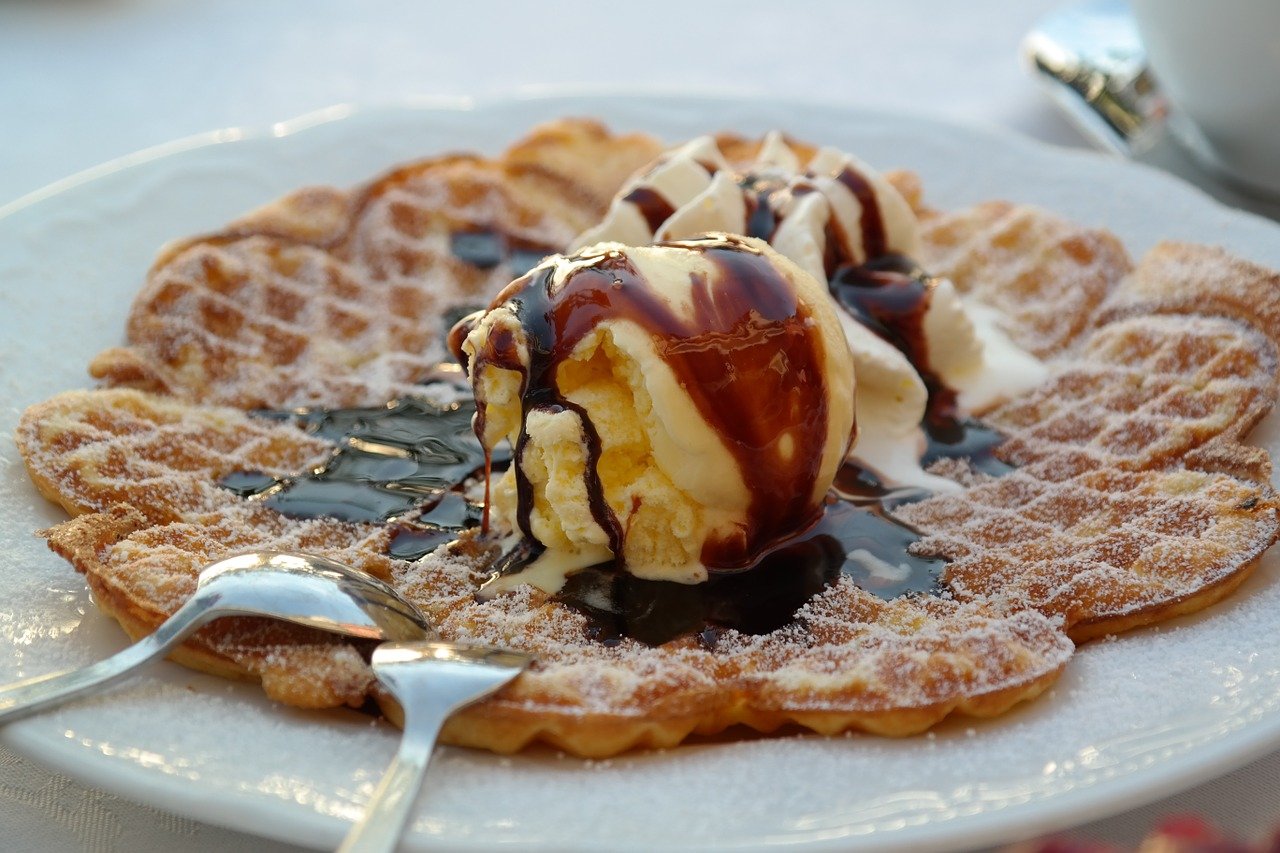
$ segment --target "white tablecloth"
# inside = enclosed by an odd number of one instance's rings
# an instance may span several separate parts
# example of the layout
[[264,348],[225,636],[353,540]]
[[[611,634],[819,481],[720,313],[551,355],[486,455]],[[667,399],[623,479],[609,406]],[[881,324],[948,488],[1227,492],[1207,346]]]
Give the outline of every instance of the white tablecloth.
[[[526,93],[562,88],[635,88],[760,94],[916,111],[1005,127],[1052,143],[1080,147],[1086,145],[1019,68],[1016,49],[1023,34],[1054,2],[917,0],[763,4],[653,0],[623,5],[577,0],[547,0],[539,4],[382,2],[345,3],[334,0],[205,3],[105,0],[101,2],[0,3],[0,205],[82,169],[151,145],[223,126],[262,126],[340,102],[389,105],[415,96]],[[0,748],[0,849],[19,851],[282,851],[295,849],[160,812],[84,786]],[[1279,753],[1174,797],[1076,830],[1080,834],[1130,844],[1168,813],[1191,811],[1205,815],[1246,838],[1262,838],[1280,819]]]

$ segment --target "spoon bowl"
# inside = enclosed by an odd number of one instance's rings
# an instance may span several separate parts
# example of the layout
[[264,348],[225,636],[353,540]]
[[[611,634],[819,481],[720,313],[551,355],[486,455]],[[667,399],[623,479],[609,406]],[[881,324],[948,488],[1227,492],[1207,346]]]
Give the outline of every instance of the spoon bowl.
[[339,853],[390,853],[396,849],[419,791],[441,727],[454,712],[494,692],[517,677],[534,659],[522,652],[466,644],[426,641],[381,644],[374,652],[372,662],[374,673],[403,709],[403,736],[396,756],[378,786],[362,819],[353,827],[339,848]]
[[140,666],[166,654],[202,625],[222,616],[253,616],[271,618],[358,638],[392,641],[435,639],[436,633],[419,611],[385,583],[362,572],[323,557],[298,553],[252,552],[217,561],[200,572],[195,593],[154,632],[106,660],[79,669],[35,677],[0,688],[0,725],[24,717],[124,678]]
[[419,611],[388,585],[370,575],[324,557],[297,553],[252,552],[215,562],[200,572],[196,592],[187,605],[211,615],[204,620],[226,615],[257,616],[282,620],[334,633],[367,639],[397,641],[434,638],[436,634]]

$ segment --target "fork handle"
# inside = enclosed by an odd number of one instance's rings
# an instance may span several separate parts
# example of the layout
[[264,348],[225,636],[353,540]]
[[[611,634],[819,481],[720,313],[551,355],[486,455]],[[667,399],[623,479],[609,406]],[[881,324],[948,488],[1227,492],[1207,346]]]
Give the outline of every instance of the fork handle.
[[136,668],[165,654],[209,617],[193,604],[194,598],[178,610],[154,632],[105,660],[81,668],[29,678],[0,688],[0,724],[12,722],[122,679]]
[[406,716],[404,733],[399,750],[375,791],[363,816],[348,833],[337,853],[388,853],[396,849],[421,787],[440,730],[453,708],[433,706],[412,717]]

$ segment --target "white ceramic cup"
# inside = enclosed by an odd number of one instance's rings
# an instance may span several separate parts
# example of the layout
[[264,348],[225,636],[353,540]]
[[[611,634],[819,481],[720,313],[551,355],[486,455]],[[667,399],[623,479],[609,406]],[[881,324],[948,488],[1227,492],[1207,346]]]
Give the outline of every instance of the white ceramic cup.
[[1280,196],[1280,0],[1131,0],[1153,73],[1172,105],[1170,126],[1181,142],[1210,167],[1248,188]]

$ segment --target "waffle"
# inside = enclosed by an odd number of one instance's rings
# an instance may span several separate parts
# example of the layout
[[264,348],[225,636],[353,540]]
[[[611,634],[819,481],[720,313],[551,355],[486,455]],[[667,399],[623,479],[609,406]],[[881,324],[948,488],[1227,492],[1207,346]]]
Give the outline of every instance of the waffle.
[[[956,212],[929,211],[915,176],[897,172],[892,179],[925,220],[925,260],[966,290],[1008,310],[1008,332],[1054,362],[1050,383],[983,416],[1009,436],[997,453],[1018,468],[997,480],[945,462],[933,470],[968,487],[897,510],[926,535],[914,548],[947,558],[946,593],[881,600],[842,578],[803,606],[789,625],[760,636],[727,631],[712,648],[686,637],[652,648],[627,638],[612,646],[588,639],[583,615],[528,586],[481,604],[473,595],[494,553],[484,540],[468,535],[414,563],[387,557],[387,527],[330,520],[295,521],[215,485],[224,474],[251,469],[279,475],[313,466],[331,446],[291,424],[250,417],[244,410],[262,406],[379,404],[398,394],[422,393],[438,348],[440,315],[503,284],[509,268],[474,269],[450,256],[446,235],[459,227],[511,234],[533,243],[567,240],[602,212],[612,192],[659,146],[645,137],[615,137],[590,122],[557,122],[494,160],[451,156],[409,165],[353,193],[306,189],[212,236],[169,246],[157,261],[130,317],[128,345],[102,354],[91,368],[111,388],[66,393],[26,411],[16,437],[34,483],[75,517],[47,532],[50,546],[85,574],[97,602],[135,637],[147,633],[190,594],[199,568],[214,559],[250,549],[310,550],[389,579],[448,636],[534,651],[537,665],[498,694],[452,718],[442,737],[449,742],[510,753],[536,741],[594,758],[637,747],[663,747],[740,725],[766,732],[797,726],[825,734],[857,729],[887,735],[916,734],[955,712],[990,717],[1039,694],[1059,675],[1079,641],[1202,608],[1234,590],[1278,534],[1267,454],[1240,442],[1275,399],[1274,275],[1204,247],[1168,244],[1153,251],[1134,270],[1116,238],[1034,209],[995,202]],[[260,680],[272,698],[305,708],[356,705],[379,695],[358,645],[286,626],[239,618],[208,625],[177,656],[199,669]],[[721,149],[742,163],[754,156],[755,141],[722,136]]]
[[[262,470],[281,474],[320,451],[317,440],[289,424],[264,422],[231,408],[196,406],[128,388],[64,394],[27,411],[18,440],[39,488],[81,515],[49,532],[50,545],[85,573],[98,603],[134,636],[145,634],[190,595],[203,564],[240,551],[266,549],[320,552],[392,581],[449,637],[526,648],[539,655],[536,669],[490,701],[454,719],[445,735],[454,742],[511,752],[536,739],[585,755],[604,756],[636,746],[671,746],[693,732],[712,733],[739,722],[767,731],[791,721],[828,733],[856,727],[887,734],[904,734],[930,726],[956,708],[975,714],[997,713],[1050,683],[1073,647],[1046,618],[1031,612],[1001,614],[984,605],[921,597],[886,602],[843,580],[808,604],[793,627],[761,637],[731,634],[710,651],[687,639],[652,649],[631,641],[612,648],[588,639],[582,615],[529,588],[481,605],[473,595],[491,555],[472,539],[411,565],[387,559],[387,528],[326,520],[294,521],[213,485],[218,477],[244,467],[246,457],[225,449],[242,447]],[[178,660],[205,670],[260,678],[273,699],[308,707],[362,703],[369,675],[349,645],[319,633],[293,639],[289,627],[258,620],[222,620],[202,630]],[[793,685],[807,673],[814,677],[801,698]]]
[[492,233],[539,256],[553,252],[604,214],[616,186],[658,152],[657,141],[645,136],[614,137],[592,122],[562,122],[540,129],[496,161],[464,154],[426,160],[401,167],[350,193],[327,188],[304,189],[258,211],[218,233],[174,243],[161,252],[132,308],[127,324],[128,346],[102,352],[90,365],[90,374],[108,384],[158,391],[194,401],[253,407],[316,404],[335,406],[375,405],[418,390],[416,386],[446,354],[441,344],[448,308],[484,301],[515,276],[507,257],[482,266],[463,263],[451,252],[451,234]]
[[1007,331],[1020,346],[1040,357],[1053,357],[1080,336],[1117,280],[1117,272],[1128,270],[1129,259],[1118,238],[1104,230],[1084,228],[1034,208],[1002,201],[985,202],[960,211],[946,213],[922,209],[917,200],[916,206],[921,216],[924,248],[920,262],[933,273],[951,279],[958,291],[1000,308],[1008,321]]
[[[1248,576],[1254,558],[1276,538],[1269,455],[1240,441],[1274,404],[1277,363],[1276,341],[1242,319],[1258,323],[1275,335],[1280,328],[1265,311],[1252,311],[1250,293],[1274,306],[1275,274],[1224,256],[1220,250],[1167,243],[1154,248],[1102,309],[1100,325],[1073,352],[1059,359],[1055,376],[1041,387],[983,416],[1008,437],[999,454],[1019,467],[1015,473],[954,496],[939,496],[901,509],[901,518],[931,533],[919,546],[930,554],[950,558],[945,578],[956,597],[1000,601],[1005,610],[1023,603],[1058,619],[1073,640],[1080,641],[1199,610],[1230,593]],[[1202,274],[1218,262],[1233,273],[1228,276]]]

